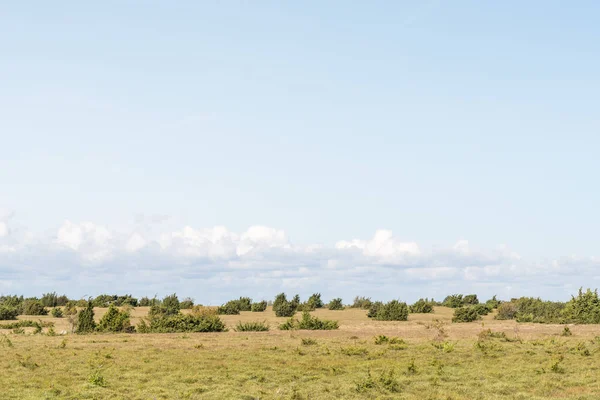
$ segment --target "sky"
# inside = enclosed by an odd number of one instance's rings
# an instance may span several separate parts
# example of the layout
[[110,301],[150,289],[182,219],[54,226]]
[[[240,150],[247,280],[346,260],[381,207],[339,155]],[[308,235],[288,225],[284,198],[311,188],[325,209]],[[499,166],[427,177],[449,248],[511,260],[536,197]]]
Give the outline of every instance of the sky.
[[113,292],[162,296],[174,292],[212,305],[243,295],[266,300],[283,291],[307,296],[315,292],[349,301],[356,295],[413,301],[421,297],[443,298],[446,294],[474,292],[483,297],[539,296],[566,300],[580,287],[600,287],[598,152],[600,144],[600,3],[591,0],[566,4],[561,1],[372,1],[278,1],[118,1],[93,2],[13,2],[0,5],[0,293],[35,295],[54,290],[75,298]]

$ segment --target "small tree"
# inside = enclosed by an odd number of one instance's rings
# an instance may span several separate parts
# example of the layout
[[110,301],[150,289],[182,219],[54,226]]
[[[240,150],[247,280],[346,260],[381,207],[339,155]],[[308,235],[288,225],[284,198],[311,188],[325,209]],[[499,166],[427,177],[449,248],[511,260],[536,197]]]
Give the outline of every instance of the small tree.
[[379,307],[374,317],[376,320],[391,321],[407,321],[409,312],[408,307],[405,302],[400,302],[397,300],[393,300],[389,302],[380,306]]
[[129,313],[124,311],[120,311],[116,306],[110,305],[106,313],[101,319],[97,327],[98,330],[104,332],[124,332],[129,330],[130,326],[130,318]]
[[17,315],[19,314],[18,310],[14,307],[10,307],[2,305],[0,305],[0,320],[13,320],[17,319]]
[[61,309],[57,307],[56,307],[51,310],[51,315],[55,318],[61,318],[63,317],[63,313]]
[[276,316],[279,317],[290,317],[294,316],[297,310],[297,306],[292,302],[285,301],[287,302],[283,303],[280,303],[276,310],[275,311]]
[[265,301],[260,301],[262,302],[258,302],[252,303],[251,310],[253,312],[263,312],[266,310],[267,306],[267,302]]
[[23,302],[22,307],[21,314],[26,315],[48,315],[48,310],[43,306],[42,302],[36,299],[28,299]]
[[474,305],[479,304],[479,301],[476,294],[470,294],[463,297],[463,305]]
[[310,296],[306,303],[310,307],[314,308],[314,309],[318,308],[322,308],[324,306],[323,302],[321,298],[321,294],[319,293],[314,293],[314,294]]
[[463,295],[461,294],[454,294],[446,297],[443,301],[442,305],[446,307],[455,308],[462,307],[463,305]]
[[459,307],[454,310],[454,314],[451,322],[471,322],[482,318],[475,308],[476,307]]
[[332,299],[328,305],[328,309],[331,310],[343,310],[344,308],[344,306],[341,298],[334,298],[336,299]]
[[192,298],[188,297],[186,298],[180,302],[180,309],[192,309],[194,306],[194,301]]
[[176,294],[175,293],[173,294],[165,297],[162,302],[162,307],[164,311],[164,312],[167,316],[179,314],[180,310],[180,303]]
[[82,334],[89,333],[94,331],[96,327],[96,322],[95,324],[94,317],[93,304],[91,300],[89,300],[85,309],[79,312],[77,320],[76,331],[77,333]]
[[409,307],[409,311],[412,313],[429,313],[433,312],[433,306],[431,302],[427,299],[422,299],[422,298]]

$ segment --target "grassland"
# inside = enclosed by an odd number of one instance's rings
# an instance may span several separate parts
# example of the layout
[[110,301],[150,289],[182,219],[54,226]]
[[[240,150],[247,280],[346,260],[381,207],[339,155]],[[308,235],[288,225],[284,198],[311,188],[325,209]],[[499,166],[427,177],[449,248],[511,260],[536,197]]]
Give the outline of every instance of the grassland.
[[[596,325],[570,325],[571,336],[562,336],[564,325],[518,324],[513,321],[496,321],[491,314],[477,323],[451,324],[452,310],[438,306],[433,314],[410,314],[408,322],[381,322],[368,319],[364,310],[348,309],[342,311],[318,310],[312,314],[322,318],[339,320],[340,328],[334,331],[279,331],[276,326],[286,319],[276,317],[270,308],[264,313],[244,312],[240,315],[221,316],[231,329],[225,333],[175,334],[108,334],[49,336],[31,334],[32,328],[26,328],[25,335],[4,330],[0,336],[0,398],[7,399],[444,399],[600,399],[600,327]],[[272,328],[267,332],[235,332],[232,328],[240,321],[266,321]],[[56,322],[56,332],[70,329],[66,318],[22,317],[18,318]],[[148,308],[135,308],[131,316],[134,324],[147,313]],[[375,336],[402,338],[395,343],[375,344]],[[100,318],[107,309],[96,309],[96,319]]]

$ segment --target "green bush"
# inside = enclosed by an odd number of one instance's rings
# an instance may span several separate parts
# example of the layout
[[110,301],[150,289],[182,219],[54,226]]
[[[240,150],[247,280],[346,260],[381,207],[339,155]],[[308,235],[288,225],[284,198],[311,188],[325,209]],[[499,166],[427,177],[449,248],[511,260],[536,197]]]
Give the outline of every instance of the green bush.
[[597,289],[593,291],[589,289],[585,292],[580,287],[577,297],[572,296],[572,298],[566,305],[562,313],[565,320],[570,323],[587,324],[600,324],[600,301]]
[[377,302],[371,303],[367,316],[370,318],[375,318],[382,306],[383,308],[383,303],[378,301]]
[[275,298],[272,305],[273,310],[276,312],[280,305],[284,303],[287,303],[287,298],[285,294],[286,293],[279,293]]
[[299,307],[293,302],[287,302],[287,301],[283,303],[280,303],[276,309],[274,307],[275,315],[278,317],[290,317],[294,316],[297,311],[297,307]]
[[94,319],[93,304],[91,300],[87,302],[87,307],[83,310],[79,312],[76,323],[76,332],[79,334],[84,334],[92,332],[96,329],[96,325]]
[[472,305],[468,307],[460,307],[455,309],[453,317],[452,322],[460,323],[465,322],[472,322],[481,318],[480,314],[477,311]]
[[[388,321],[407,321],[409,312],[408,307],[405,302],[400,302],[397,300],[393,300],[389,302],[377,306],[374,312],[369,311],[369,316],[377,320]],[[372,305],[372,309],[374,308]]]
[[241,310],[240,309],[240,304],[238,300],[232,300],[218,308],[218,314],[225,315],[239,315]]
[[307,307],[314,309],[318,308],[322,308],[324,306],[323,302],[321,298],[321,294],[320,293],[316,293],[312,295],[311,295],[305,304],[307,304]]
[[194,306],[194,300],[188,297],[189,298],[186,298],[182,301],[180,303],[180,309],[192,309]]
[[487,300],[485,304],[492,310],[498,308],[502,302],[498,300],[497,299],[495,294],[491,299]]
[[443,306],[451,308],[455,308],[462,307],[464,303],[463,302],[463,295],[461,294],[454,294],[448,296],[443,300],[442,304]]
[[563,311],[565,308],[565,303],[558,302],[544,301],[538,298],[522,297],[517,299],[513,299],[509,302],[503,302],[498,308],[498,313],[495,319],[515,319],[519,322],[552,323],[562,323],[566,320]]
[[239,300],[237,300],[239,303],[239,307],[240,311],[251,311],[252,299],[248,297],[240,297]]
[[28,299],[23,302],[21,312],[22,315],[47,315],[48,313],[47,309],[43,305],[40,300],[32,299]]
[[476,305],[480,303],[476,294],[470,294],[465,296],[462,298],[463,305]]
[[163,299],[161,303],[161,307],[163,308],[164,312],[167,316],[171,315],[175,315],[179,314],[180,310],[180,303],[176,294],[174,292],[174,294],[167,296]]
[[372,302],[370,298],[356,296],[354,299],[353,304],[350,306],[351,308],[370,309],[371,306],[373,302]]
[[252,302],[251,311],[254,312],[263,312],[266,310],[267,306],[267,302],[263,300],[264,301],[253,303]]
[[58,296],[56,292],[51,292],[53,293],[45,293],[40,300],[43,306],[46,307],[55,307],[62,306],[66,305],[69,300],[68,299],[66,295],[64,295]]
[[244,322],[246,323],[238,322],[238,323],[234,329],[236,332],[259,331],[268,331],[269,329],[269,325],[264,322],[257,321],[255,322]]
[[493,310],[486,304],[477,304],[472,306],[479,315],[486,315]]
[[63,313],[61,309],[57,307],[56,307],[52,309],[51,312],[52,317],[57,318],[61,318],[63,317]]
[[512,302],[504,302],[498,306],[498,312],[494,319],[501,320],[510,320],[515,319],[517,315],[518,309],[516,304]]
[[115,305],[110,305],[108,310],[101,319],[97,326],[97,330],[103,332],[126,332],[131,331],[130,318],[129,313],[124,311],[120,311]]
[[341,298],[334,298],[336,299],[332,299],[328,305],[328,309],[331,310],[343,310],[344,308],[344,306]]
[[70,301],[64,306],[63,311],[62,309],[64,315],[76,315],[77,313],[76,302],[72,301]]
[[412,305],[409,308],[410,313],[432,313],[433,311],[433,306],[431,302],[427,299],[425,299],[421,298]]
[[19,312],[16,307],[12,307],[1,305],[0,306],[0,320],[14,320],[18,319],[16,318],[19,313]]
[[162,315],[150,317],[148,321],[143,320],[138,324],[137,331],[141,333],[169,333],[192,332],[223,332],[227,330],[225,325],[217,315],[202,315],[182,314],[181,313],[174,315]]
[[131,295],[127,294],[122,296],[117,296],[115,301],[111,304],[113,304],[118,307],[120,307],[128,305],[133,307],[137,307],[139,303],[138,299],[131,296]]
[[339,328],[338,321],[330,320],[322,320],[316,317],[311,316],[309,312],[303,312],[301,320],[298,320],[292,317],[287,321],[279,326],[279,330],[290,330],[294,329],[305,330],[334,330]]
[[15,308],[20,309],[22,304],[24,300],[23,296],[9,295],[2,295],[4,296],[0,296],[0,306],[3,306],[11,308]]

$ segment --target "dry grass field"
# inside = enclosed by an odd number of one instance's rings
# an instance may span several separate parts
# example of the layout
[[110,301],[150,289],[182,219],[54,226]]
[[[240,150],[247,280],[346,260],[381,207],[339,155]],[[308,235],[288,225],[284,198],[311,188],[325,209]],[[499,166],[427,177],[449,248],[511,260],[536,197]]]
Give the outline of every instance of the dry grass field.
[[[276,328],[286,318],[277,318],[270,309],[263,313],[244,312],[240,315],[221,316],[231,330],[223,333],[148,334],[32,335],[29,327],[23,335],[5,329],[0,336],[0,399],[440,399],[600,399],[600,328],[596,325],[569,326],[572,336],[562,336],[564,327],[560,325],[518,324],[513,321],[496,321],[490,314],[477,323],[451,324],[452,310],[438,306],[433,314],[410,314],[408,322],[381,322],[368,319],[364,310],[348,309],[341,311],[317,310],[313,314],[321,318],[339,320],[340,328],[334,331],[281,331]],[[268,332],[236,332],[232,329],[238,321],[266,321],[272,329]],[[66,318],[20,317],[55,322],[57,332],[70,329]],[[375,337],[380,335],[401,338],[399,342],[376,344]],[[148,312],[148,308],[135,308],[132,313],[133,325]],[[97,320],[107,309],[95,309]],[[492,335],[481,334],[490,328]]]

